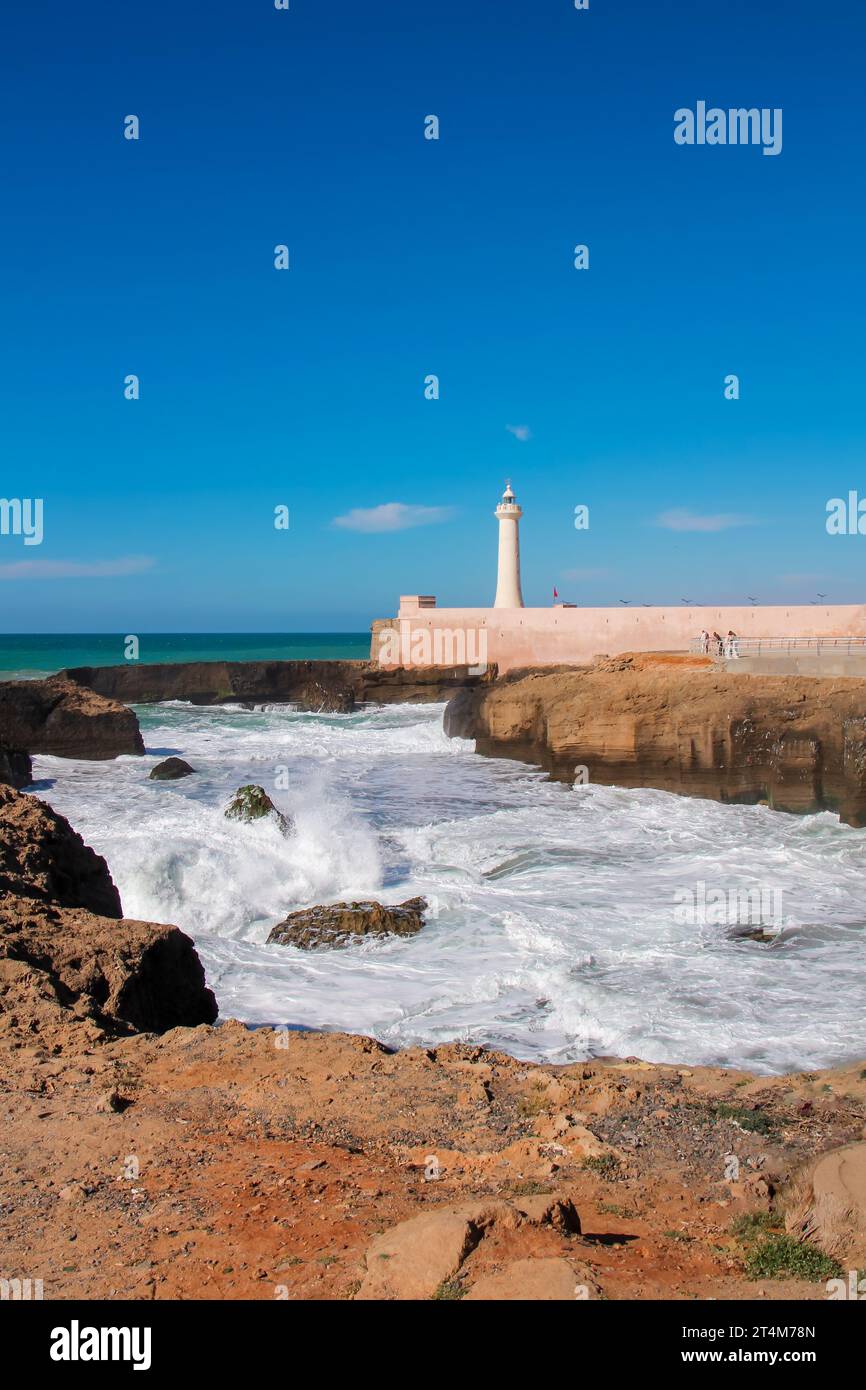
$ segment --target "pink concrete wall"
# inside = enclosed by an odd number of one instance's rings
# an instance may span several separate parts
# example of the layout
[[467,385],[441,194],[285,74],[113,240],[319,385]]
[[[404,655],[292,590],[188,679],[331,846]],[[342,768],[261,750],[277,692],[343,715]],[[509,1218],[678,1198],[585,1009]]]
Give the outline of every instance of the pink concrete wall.
[[[524,666],[585,663],[600,654],[614,655],[626,651],[684,651],[703,628],[725,634],[730,627],[740,637],[866,636],[866,605],[807,606],[690,607],[666,608],[549,608],[499,609],[485,608],[401,609],[399,627],[405,636],[404,657],[414,634],[437,629],[485,631],[487,663],[496,663],[501,671]],[[397,664],[421,664],[408,658]],[[385,624],[377,623],[378,635]]]

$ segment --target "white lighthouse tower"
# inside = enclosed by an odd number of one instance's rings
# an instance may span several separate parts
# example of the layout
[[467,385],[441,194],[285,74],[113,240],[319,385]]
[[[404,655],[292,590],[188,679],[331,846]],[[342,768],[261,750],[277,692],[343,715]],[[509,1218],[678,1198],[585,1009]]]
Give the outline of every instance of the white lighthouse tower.
[[517,503],[509,481],[494,515],[499,521],[498,578],[494,608],[524,608],[520,579],[519,538],[519,521],[522,515],[522,509]]

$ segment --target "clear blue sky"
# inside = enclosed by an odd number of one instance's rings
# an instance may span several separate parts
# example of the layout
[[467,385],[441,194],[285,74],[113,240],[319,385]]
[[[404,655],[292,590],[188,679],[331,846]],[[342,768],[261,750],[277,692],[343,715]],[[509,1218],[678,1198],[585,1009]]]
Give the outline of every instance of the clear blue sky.
[[[581,12],[568,0],[293,0],[287,13],[265,0],[151,0],[146,4],[51,2],[6,11],[2,86],[2,464],[0,496],[45,498],[45,541],[37,548],[0,536],[0,629],[10,631],[359,629],[393,611],[399,592],[434,592],[442,603],[490,603],[495,585],[495,503],[509,475],[522,503],[525,601],[549,603],[552,587],[580,603],[743,599],[864,601],[866,537],[828,537],[826,499],[865,486],[864,212],[866,7],[851,0],[825,7],[808,0],[594,0]],[[772,159],[753,147],[680,147],[673,142],[673,111],[705,99],[710,105],[783,108],[784,151]],[[450,511],[395,516],[427,523],[388,531],[356,530],[333,519],[391,503]],[[572,268],[574,244],[590,245],[590,271]],[[273,269],[275,244],[289,244],[292,270]],[[126,374],[141,376],[141,400],[123,400]],[[573,529],[574,505],[590,506],[590,531]],[[125,115],[141,117],[140,141],[123,139]],[[290,507],[291,530],[274,530],[273,507]],[[441,399],[423,399],[427,373],[440,375]],[[726,374],[740,375],[741,399],[724,400]],[[422,138],[427,114],[441,119],[439,142]]]

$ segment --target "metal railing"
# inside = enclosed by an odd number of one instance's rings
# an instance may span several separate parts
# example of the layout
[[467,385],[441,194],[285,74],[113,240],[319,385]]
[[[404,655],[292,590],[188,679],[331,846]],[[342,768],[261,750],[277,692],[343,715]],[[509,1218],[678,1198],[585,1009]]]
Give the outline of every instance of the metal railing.
[[[736,637],[732,641],[722,636],[722,652],[718,651],[718,643],[711,637],[707,651],[708,655],[736,656],[785,655],[801,652],[825,653],[839,655],[849,655],[866,654],[866,636],[828,637],[796,637],[754,638]],[[699,654],[704,650],[699,636],[691,640],[689,647],[691,653]]]

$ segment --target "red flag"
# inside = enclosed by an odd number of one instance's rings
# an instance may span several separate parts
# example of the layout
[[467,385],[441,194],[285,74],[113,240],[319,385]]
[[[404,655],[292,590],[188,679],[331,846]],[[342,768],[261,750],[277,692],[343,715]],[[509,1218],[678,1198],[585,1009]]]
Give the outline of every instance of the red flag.
[[558,599],[558,592],[555,586],[553,589],[553,595],[554,599]]

